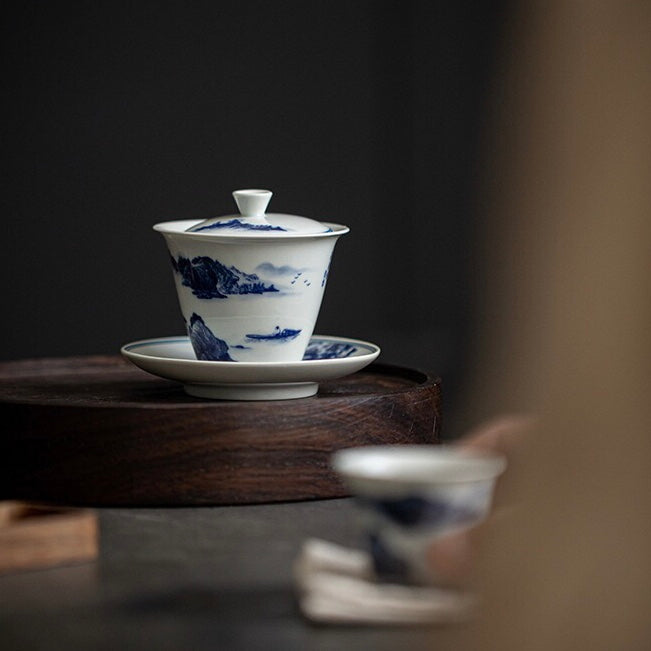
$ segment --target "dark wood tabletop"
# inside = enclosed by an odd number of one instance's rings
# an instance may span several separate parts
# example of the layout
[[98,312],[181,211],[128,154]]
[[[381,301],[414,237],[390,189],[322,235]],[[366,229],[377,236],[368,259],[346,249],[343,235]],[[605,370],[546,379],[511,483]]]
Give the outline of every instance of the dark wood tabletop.
[[413,627],[318,625],[308,622],[298,609],[291,577],[292,564],[305,538],[316,537],[357,547],[360,541],[353,500],[335,499],[263,505],[173,508],[122,508],[98,510],[100,525],[100,553],[97,562],[0,576],[0,646],[4,651],[32,649],[167,649],[200,650],[261,649],[282,651],[418,649],[447,648],[459,631],[457,626]]
[[185,394],[181,384],[150,375],[118,356],[82,356],[0,362],[0,417],[7,431],[0,439],[0,499],[110,506],[182,506],[263,503],[342,497],[349,493],[329,465],[332,453],[340,448],[384,444],[434,444],[439,441],[441,402],[440,380],[424,371],[376,363],[352,375],[322,383],[316,396],[292,400],[246,402],[196,399]]

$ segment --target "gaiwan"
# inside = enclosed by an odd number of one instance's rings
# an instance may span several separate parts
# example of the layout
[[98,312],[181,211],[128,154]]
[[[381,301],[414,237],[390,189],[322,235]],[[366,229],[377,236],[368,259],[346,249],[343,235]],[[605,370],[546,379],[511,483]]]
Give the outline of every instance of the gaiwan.
[[265,212],[272,195],[268,190],[249,189],[232,192],[240,213],[204,220],[187,220],[158,223],[153,228],[164,236],[169,250],[180,307],[195,355],[200,360],[239,362],[294,362],[302,359],[314,329],[327,280],[334,246],[339,237],[350,230],[345,226],[293,215]]

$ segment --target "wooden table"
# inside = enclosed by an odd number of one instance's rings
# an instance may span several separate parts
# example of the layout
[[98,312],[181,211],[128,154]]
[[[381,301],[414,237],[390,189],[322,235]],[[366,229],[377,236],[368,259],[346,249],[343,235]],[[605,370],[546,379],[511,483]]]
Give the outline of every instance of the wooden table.
[[434,444],[440,439],[440,380],[420,371],[378,363],[352,375],[322,383],[316,396],[296,400],[249,402],[203,400],[186,396],[180,384],[151,376],[118,356],[84,356],[0,362],[0,416],[7,432],[0,439],[0,498],[98,506],[182,506],[263,503],[346,496],[347,491],[330,467],[331,454],[340,448],[384,444]]

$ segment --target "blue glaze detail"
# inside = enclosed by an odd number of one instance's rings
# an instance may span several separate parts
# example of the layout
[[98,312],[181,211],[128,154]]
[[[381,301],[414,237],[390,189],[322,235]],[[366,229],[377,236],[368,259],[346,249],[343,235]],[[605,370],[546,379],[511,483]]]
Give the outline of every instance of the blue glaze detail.
[[175,272],[181,275],[183,285],[191,288],[194,295],[203,299],[223,299],[231,295],[260,294],[279,291],[273,284],[267,285],[255,274],[249,274],[241,271],[232,265],[229,269],[223,264],[206,256],[198,256],[191,260],[180,255],[177,259],[171,258],[173,268]]
[[307,347],[303,359],[306,360],[332,359],[349,357],[359,350],[355,346],[341,342],[330,342],[326,340],[316,340],[311,342]]
[[369,536],[370,547],[374,568],[378,576],[386,580],[392,580],[404,583],[408,582],[409,576],[409,569],[406,562],[394,555],[383,543],[377,534],[371,533]]
[[254,341],[289,341],[295,339],[301,332],[301,330],[291,329],[285,328],[281,330],[279,326],[276,326],[273,332],[269,334],[246,334],[246,339]]
[[226,221],[218,221],[211,224],[191,228],[188,232],[198,232],[210,230],[226,229],[235,230],[266,231],[278,231],[287,232],[287,229],[269,224],[252,224],[241,220],[237,218]]
[[377,507],[392,520],[404,526],[414,526],[419,524],[426,520],[429,522],[435,522],[442,519],[446,513],[446,508],[445,504],[438,502],[433,502],[417,497],[411,497],[393,501],[377,501]]
[[456,505],[432,499],[415,496],[394,500],[379,500],[367,499],[367,503],[395,523],[405,527],[450,525],[451,524],[468,522],[476,520],[481,514],[468,505]]
[[229,348],[226,342],[216,337],[206,325],[201,317],[194,312],[190,319],[190,323],[188,327],[188,333],[196,356],[198,360],[218,361],[236,361],[231,358],[228,352]]
[[295,268],[288,265],[276,266],[269,262],[263,262],[256,267],[256,271],[262,273],[279,276],[285,276],[298,275],[302,274],[304,270]]

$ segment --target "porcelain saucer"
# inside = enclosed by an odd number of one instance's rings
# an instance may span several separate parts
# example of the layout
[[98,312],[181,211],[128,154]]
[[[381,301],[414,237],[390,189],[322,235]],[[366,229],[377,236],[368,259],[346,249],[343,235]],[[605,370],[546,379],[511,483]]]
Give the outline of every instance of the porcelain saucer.
[[265,362],[259,363],[212,361],[197,360],[188,337],[179,336],[141,340],[124,345],[121,349],[122,355],[140,368],[154,375],[183,383],[185,390],[189,395],[202,398],[236,400],[280,400],[307,397],[318,393],[318,382],[347,376],[365,367],[378,357],[381,349],[373,343],[340,337],[313,335],[310,340],[303,360],[296,362]]

